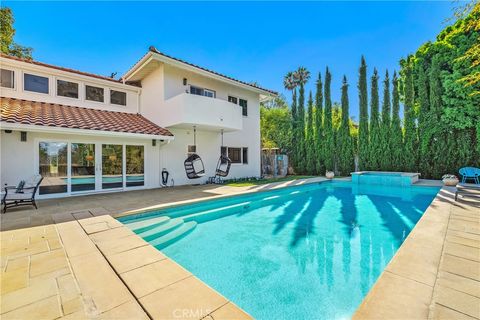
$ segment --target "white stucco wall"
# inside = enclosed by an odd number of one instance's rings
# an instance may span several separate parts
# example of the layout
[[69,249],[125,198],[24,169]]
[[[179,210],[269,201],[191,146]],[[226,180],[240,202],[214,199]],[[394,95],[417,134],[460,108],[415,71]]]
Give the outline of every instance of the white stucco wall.
[[[183,93],[192,85],[216,91],[216,99],[227,101],[229,95],[248,100],[248,116],[242,116],[242,130],[224,133],[224,145],[228,147],[248,147],[248,164],[233,164],[228,178],[234,178],[260,176],[260,111],[259,94],[254,92],[188,71],[166,65],[162,64],[142,80],[141,108],[142,114],[162,126],[162,117],[169,116],[165,114],[164,101]],[[167,168],[173,177],[176,185],[206,182],[207,178],[192,180],[187,180],[182,163],[187,158],[187,146],[193,143],[193,129],[188,129],[177,127],[167,128],[174,134],[175,138],[170,144],[163,146],[161,166]],[[203,159],[206,169],[206,176],[213,176],[220,153],[221,138],[220,129],[209,128],[204,130],[197,129],[197,152]],[[209,110],[202,110],[202,116],[208,115]],[[183,78],[187,78],[187,86],[183,85]],[[203,105],[198,107],[206,109]]]

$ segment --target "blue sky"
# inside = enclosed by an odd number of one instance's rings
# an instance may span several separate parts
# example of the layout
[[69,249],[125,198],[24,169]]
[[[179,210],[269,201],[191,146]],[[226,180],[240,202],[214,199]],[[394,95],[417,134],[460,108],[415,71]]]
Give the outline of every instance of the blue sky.
[[[44,62],[105,75],[116,72],[120,75],[135,63],[147,50],[150,45],[155,45],[160,51],[245,81],[256,81],[264,87],[281,92],[290,100],[290,94],[283,89],[283,77],[286,72],[304,66],[311,71],[313,79],[329,65],[333,75],[332,96],[334,101],[339,101],[342,75],[346,74],[350,84],[350,105],[351,115],[358,119],[357,73],[361,55],[366,55],[370,75],[375,65],[383,77],[386,67],[391,71],[398,68],[399,59],[414,51],[423,43],[434,38],[446,26],[444,21],[451,16],[452,3],[448,1],[438,2],[307,2],[303,3],[279,2],[208,2],[171,2],[17,2],[3,1],[1,5],[11,7],[15,14],[16,41],[34,48],[34,59]],[[314,82],[312,78],[306,89],[314,88]]]

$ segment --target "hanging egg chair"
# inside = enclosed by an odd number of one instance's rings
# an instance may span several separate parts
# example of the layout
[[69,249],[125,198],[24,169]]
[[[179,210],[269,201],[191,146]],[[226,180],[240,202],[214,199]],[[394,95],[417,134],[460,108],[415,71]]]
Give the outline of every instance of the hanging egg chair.
[[[205,174],[205,169],[204,164],[201,158],[198,154],[194,153],[187,157],[187,158],[184,162],[185,171],[188,179],[197,179],[203,177]],[[196,126],[194,126],[194,149],[196,153]]]

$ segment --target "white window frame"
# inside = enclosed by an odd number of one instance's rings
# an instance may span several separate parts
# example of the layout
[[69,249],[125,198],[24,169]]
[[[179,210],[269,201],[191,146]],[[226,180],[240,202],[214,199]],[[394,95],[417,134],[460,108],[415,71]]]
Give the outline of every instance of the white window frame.
[[[84,82],[83,89],[83,101],[90,103],[103,104],[101,105],[109,104],[109,101],[107,103],[107,95],[109,100],[110,94],[106,95],[106,92],[109,92],[109,88],[97,84],[85,83]],[[99,101],[91,100],[87,99],[87,90],[86,88],[87,86],[99,88],[102,88],[104,93],[104,97],[103,102]]]
[[[109,89],[109,104],[112,105],[122,107],[127,107],[128,101],[128,93],[126,91],[118,90],[110,88]],[[125,105],[113,103],[111,101],[111,97],[112,91],[123,93],[125,94]]]
[[[40,96],[51,95],[52,93],[52,89],[51,91],[52,85],[52,78],[50,75],[34,72],[33,72],[26,70],[27,71],[22,71],[22,76],[21,80],[22,84],[22,90],[24,93],[42,95]],[[27,90],[25,88],[25,76],[26,74],[40,77],[47,78],[48,80],[48,92],[46,93],[33,91]]]
[[13,87],[8,87],[0,86],[1,89],[2,87],[2,90],[16,90],[16,72],[13,68],[11,69],[7,69],[8,67],[7,65],[7,68],[0,67],[0,69],[6,70],[11,72],[13,77],[12,81]]
[[[64,98],[77,101],[82,101],[81,96],[82,98],[82,93],[81,86],[82,88],[82,83],[75,81],[71,79],[60,77],[55,77],[54,81],[55,87],[55,96],[62,99]],[[78,85],[78,96],[77,98],[65,96],[58,95],[58,82],[59,80],[68,82],[75,83]]]
[[[236,149],[240,149],[240,162],[238,163],[233,163],[232,161],[232,165],[237,166],[244,165],[248,165],[248,161],[247,163],[244,163],[243,154],[243,150],[246,149],[247,149],[247,154],[250,154],[249,153],[249,147],[245,146],[244,147],[230,146],[220,146],[220,151],[221,153],[221,148],[224,147],[226,148],[226,152],[227,158],[229,155],[229,149],[232,148]],[[248,155],[247,156],[247,161],[248,159]]]

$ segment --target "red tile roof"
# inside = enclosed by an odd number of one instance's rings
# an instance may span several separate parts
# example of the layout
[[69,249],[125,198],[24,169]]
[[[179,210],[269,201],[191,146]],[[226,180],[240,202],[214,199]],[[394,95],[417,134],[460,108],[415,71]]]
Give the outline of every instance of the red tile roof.
[[160,127],[150,121],[139,114],[109,111],[78,107],[68,106],[64,105],[0,97],[1,104],[0,115],[2,122],[53,127],[118,132],[150,135],[167,136],[174,136],[168,130]]
[[272,90],[266,89],[251,83],[245,82],[217,72],[188,62],[168,55],[158,50],[153,46],[149,46],[149,52],[153,52],[157,54],[161,55],[167,58],[180,62],[199,69],[213,74],[239,83],[245,85],[258,89],[268,92],[274,95],[278,95],[278,92]]
[[[116,79],[100,75],[84,72],[77,70],[58,66],[44,63],[42,62],[26,59],[16,57],[3,54],[0,54],[0,57],[27,63],[50,68],[58,70],[77,74],[95,78],[110,81],[117,83],[123,83],[121,79]],[[127,84],[130,85],[134,85],[132,84]]]

